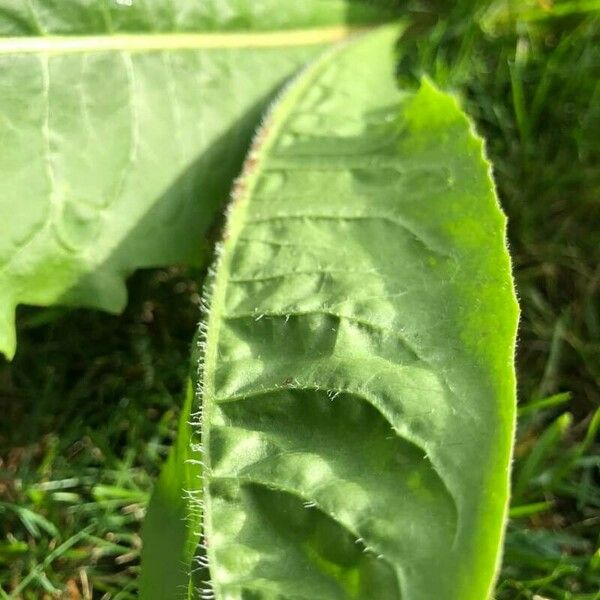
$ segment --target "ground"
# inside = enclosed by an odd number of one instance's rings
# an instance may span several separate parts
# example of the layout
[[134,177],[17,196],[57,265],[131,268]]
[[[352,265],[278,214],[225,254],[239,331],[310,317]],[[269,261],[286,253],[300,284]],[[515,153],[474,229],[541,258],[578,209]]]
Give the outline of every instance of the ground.
[[[522,312],[518,347],[519,427],[513,474],[513,498],[503,566],[496,594],[497,600],[600,600],[600,284],[600,2],[555,2],[516,2],[516,14],[499,1],[474,17],[469,2],[455,3],[451,13],[437,21],[426,11],[411,15],[413,22],[400,46],[399,77],[405,86],[425,71],[440,84],[456,90],[486,140],[502,204],[509,217],[509,236]],[[136,274],[129,283],[130,303],[124,315],[116,317],[83,310],[21,308],[18,315],[19,350],[13,363],[0,362],[0,598],[134,599],[141,544],[140,529],[153,480],[173,438],[188,364],[190,340],[197,321],[202,272],[175,268]]]

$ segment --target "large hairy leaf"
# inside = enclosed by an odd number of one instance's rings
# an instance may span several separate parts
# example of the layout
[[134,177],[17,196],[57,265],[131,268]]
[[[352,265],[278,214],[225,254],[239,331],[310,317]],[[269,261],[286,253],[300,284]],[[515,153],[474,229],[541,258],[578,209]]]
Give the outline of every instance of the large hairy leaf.
[[425,81],[416,94],[396,90],[391,53],[394,31],[385,30],[329,54],[304,73],[287,92],[264,126],[236,190],[212,287],[200,387],[204,475],[193,491],[203,493],[193,512],[203,509],[203,534],[196,553],[194,582],[202,597],[224,599],[346,600],[352,598],[386,600],[483,600],[489,597],[498,563],[507,502],[515,397],[513,358],[517,313],[505,240],[505,219],[498,205],[482,144],[454,99]]
[[348,34],[348,25],[366,23],[385,14],[362,3],[342,0],[305,0],[282,5],[276,0],[141,0],[131,1],[45,0],[0,0],[0,57],[0,134],[2,138],[0,199],[0,352],[12,357],[15,349],[14,310],[18,303],[41,305],[59,303],[119,311],[127,300],[123,278],[135,268],[185,262],[198,263],[204,254],[203,238],[240,165],[262,109],[285,80],[327,44]]
[[143,523],[143,569],[140,581],[140,596],[144,599],[160,600],[186,598],[193,590],[190,572],[196,566],[193,562],[199,538],[199,520],[201,516],[197,505],[198,489],[201,473],[199,461],[194,457],[193,448],[199,441],[189,416],[192,411],[194,396],[194,388],[191,382],[187,386],[176,442],[173,446],[157,480],[151,502]]

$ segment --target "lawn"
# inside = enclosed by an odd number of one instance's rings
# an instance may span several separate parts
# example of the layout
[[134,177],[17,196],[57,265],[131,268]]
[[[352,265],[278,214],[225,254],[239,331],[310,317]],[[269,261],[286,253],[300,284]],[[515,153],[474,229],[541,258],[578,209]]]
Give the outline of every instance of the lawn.
[[[600,2],[540,2],[493,3],[475,15],[470,2],[457,3],[445,14],[418,9],[410,13],[411,24],[400,43],[399,78],[408,87],[424,72],[441,85],[456,90],[486,141],[503,207],[509,217],[509,237],[522,313],[518,346],[519,426],[513,473],[513,498],[496,599],[600,600],[600,210]],[[19,349],[13,362],[0,364],[0,598],[88,598],[135,599],[141,545],[140,530],[152,485],[173,439],[188,366],[190,344],[198,319],[203,272],[174,268],[137,273],[129,282],[130,304],[123,315],[116,317],[83,310],[21,308],[18,315]]]

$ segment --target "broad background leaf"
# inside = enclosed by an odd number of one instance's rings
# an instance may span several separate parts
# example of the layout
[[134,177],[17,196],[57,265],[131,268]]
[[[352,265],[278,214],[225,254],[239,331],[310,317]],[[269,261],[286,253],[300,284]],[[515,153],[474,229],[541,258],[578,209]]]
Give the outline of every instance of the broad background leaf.
[[[88,1],[30,0],[0,0],[0,111],[0,133],[2,137],[0,196],[0,351],[10,357],[15,351],[14,311],[18,303],[45,305],[57,303],[120,311],[126,302],[125,277],[136,268],[178,263],[198,264],[205,254],[204,237],[241,163],[248,142],[264,107],[287,78],[320,51],[325,43],[348,34],[344,24],[366,23],[384,16],[380,10],[340,0],[305,0],[282,5],[274,0],[184,0]],[[271,30],[302,29],[295,34],[275,35]]]
[[425,80],[417,94],[397,91],[391,49],[397,32],[387,29],[324,57],[299,79],[274,110],[246,164],[245,176],[237,187],[212,291],[202,376],[204,474],[203,485],[204,531],[199,553],[206,552],[211,568],[196,575],[196,585],[209,576],[217,599],[285,599],[482,600],[490,595],[499,559],[506,510],[515,407],[514,345],[518,312],[505,242],[506,219],[499,208],[482,143],[455,100]]

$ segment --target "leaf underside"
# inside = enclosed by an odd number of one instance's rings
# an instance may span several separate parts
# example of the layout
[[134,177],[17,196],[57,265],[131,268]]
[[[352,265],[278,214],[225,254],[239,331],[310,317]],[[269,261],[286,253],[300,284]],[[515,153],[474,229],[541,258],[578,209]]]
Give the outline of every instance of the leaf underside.
[[395,86],[391,48],[397,32],[386,29],[326,55],[298,79],[279,103],[260,134],[235,193],[212,288],[201,383],[203,460],[202,501],[204,527],[192,583],[198,589],[212,590],[219,600],[346,600],[352,598],[388,600],[482,600],[489,596],[497,566],[506,511],[515,399],[513,359],[517,312],[505,239],[505,217],[499,209],[482,143],[453,98],[424,81],[417,93],[399,92]]
[[[119,312],[126,303],[125,277],[136,268],[182,263],[199,264],[206,256],[205,236],[227,194],[263,110],[284,82],[322,49],[328,35],[313,35],[323,27],[371,21],[381,16],[375,9],[342,0],[303,0],[295,9],[275,11],[275,0],[245,0],[100,2],[51,0],[0,1],[0,48],[0,126],[2,137],[0,201],[0,352],[12,357],[16,346],[14,315],[17,304],[49,305],[59,303]],[[280,36],[274,48],[264,43],[265,29],[313,28],[293,37],[293,45]],[[201,35],[185,40],[186,49],[178,48],[186,32],[232,32],[213,47],[215,39]],[[330,31],[332,38],[345,34],[341,27]]]

